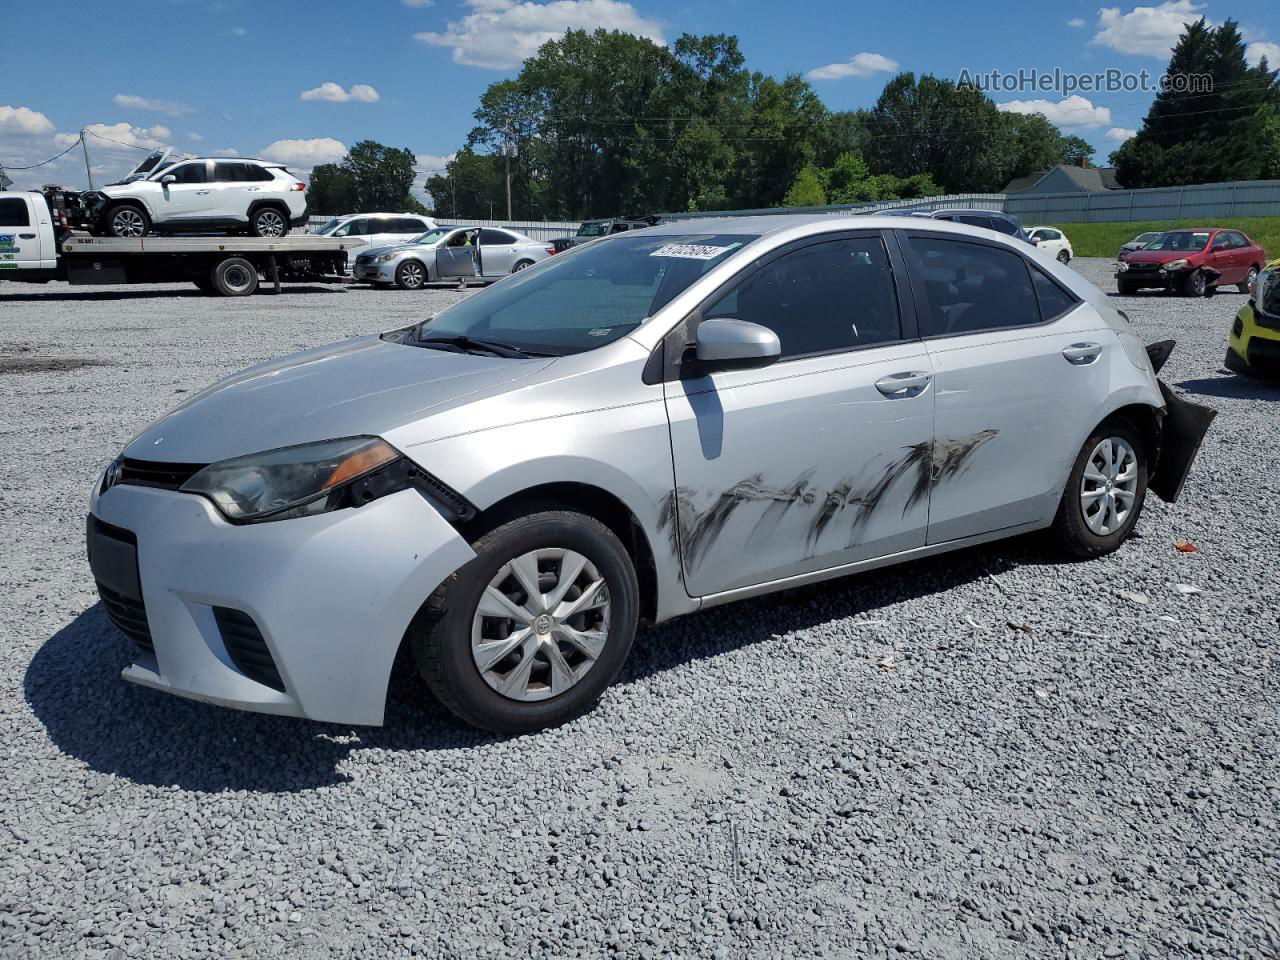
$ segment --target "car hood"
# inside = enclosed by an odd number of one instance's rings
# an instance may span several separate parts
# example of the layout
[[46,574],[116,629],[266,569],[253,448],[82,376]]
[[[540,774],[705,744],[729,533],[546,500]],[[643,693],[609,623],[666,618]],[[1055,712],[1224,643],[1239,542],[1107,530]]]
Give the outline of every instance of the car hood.
[[370,257],[390,253],[405,253],[414,250],[418,250],[423,251],[433,249],[436,244],[426,244],[420,245],[408,243],[402,243],[378,247],[362,251],[360,256]]
[[501,390],[510,382],[528,377],[555,361],[542,358],[523,360],[473,355],[402,345],[373,335],[298,353],[246,369],[204,390],[147,427],[125,447],[124,456],[145,460],[187,463],[205,463],[286,446],[358,435],[378,435],[427,415]]
[[1162,264],[1181,259],[1193,259],[1201,255],[1202,251],[1163,251],[1137,250],[1126,253],[1123,258],[1128,263]]

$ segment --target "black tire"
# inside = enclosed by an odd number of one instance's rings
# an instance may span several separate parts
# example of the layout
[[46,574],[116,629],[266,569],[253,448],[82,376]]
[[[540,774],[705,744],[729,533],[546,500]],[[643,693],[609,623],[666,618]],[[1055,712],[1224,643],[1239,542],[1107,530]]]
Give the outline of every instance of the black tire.
[[[420,674],[432,692],[454,715],[475,726],[502,734],[522,733],[560,725],[590,710],[617,675],[630,651],[638,621],[639,589],[632,561],[615,534],[594,518],[548,504],[494,526],[472,543],[477,556],[447,579],[423,605],[408,632]],[[531,550],[560,547],[571,549],[588,558],[604,580],[609,592],[610,622],[605,648],[587,671],[563,693],[538,701],[523,701],[506,697],[486,683],[473,659],[471,649],[472,623],[482,595],[504,565]]]
[[1184,295],[1195,297],[1203,297],[1208,287],[1208,281],[1203,271],[1197,269],[1192,271],[1181,280],[1181,290]]
[[407,290],[418,290],[424,287],[429,278],[427,268],[419,260],[407,259],[398,266],[395,273],[395,282],[399,288]]
[[534,261],[530,260],[521,260],[514,265],[512,269],[511,273],[519,272],[529,267],[534,265]]
[[1057,261],[1064,265],[1067,265],[1071,259],[1070,253],[1066,250],[1061,250],[1057,255]]
[[1139,287],[1132,283],[1121,280],[1117,280],[1117,290],[1120,295],[1131,296],[1138,294]]
[[[1085,442],[1076,458],[1071,471],[1051,529],[1051,535],[1061,550],[1072,556],[1088,559],[1114,552],[1129,537],[1141,513],[1147,488],[1148,474],[1148,455],[1140,433],[1128,420],[1116,418],[1099,425]],[[1136,454],[1137,483],[1133,504],[1124,520],[1117,529],[1106,535],[1095,533],[1086,522],[1080,493],[1086,467],[1091,455],[1101,442],[1108,438],[1119,438],[1127,442]]]
[[213,294],[217,292],[215,288],[211,277],[199,277],[193,278],[193,282],[197,289],[206,294]]
[[1245,279],[1242,283],[1237,284],[1237,288],[1240,293],[1248,293],[1251,285],[1256,279],[1259,273],[1259,268],[1255,265],[1250,267]]
[[1252,377],[1258,376],[1257,371],[1243,358],[1239,356],[1233,348],[1228,347],[1224,358],[1223,365],[1230,371],[1240,375]]
[[257,291],[259,280],[257,268],[247,260],[239,257],[232,257],[221,261],[211,271],[211,285],[215,293],[224,296],[248,296]]
[[145,236],[150,232],[151,222],[146,212],[141,206],[131,203],[122,203],[114,206],[109,210],[104,218],[104,232],[107,236],[128,239],[133,239]]
[[277,239],[287,235],[290,230],[289,213],[281,208],[273,206],[262,206],[255,210],[251,216],[249,225],[250,233],[254,236],[267,239]]

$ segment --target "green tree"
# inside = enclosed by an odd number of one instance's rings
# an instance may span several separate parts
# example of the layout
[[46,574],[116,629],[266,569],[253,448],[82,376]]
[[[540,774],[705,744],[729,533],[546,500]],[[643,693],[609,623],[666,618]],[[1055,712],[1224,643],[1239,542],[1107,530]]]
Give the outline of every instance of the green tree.
[[430,176],[425,183],[425,188],[432,198],[434,212],[438,218],[487,219],[500,210],[505,211],[505,196],[504,175],[500,157],[490,154],[480,154],[468,147],[459,151],[447,164],[444,173]]
[[783,199],[782,205],[788,207],[822,206],[828,202],[819,171],[811,165],[806,165],[800,169]]
[[328,163],[315,166],[310,175],[308,187],[308,204],[311,209],[323,214],[340,214],[356,211],[356,196],[353,182],[349,171],[339,164]]
[[350,178],[355,200],[354,212],[398,211],[425,212],[421,204],[410,193],[415,177],[415,155],[411,150],[389,147],[371,140],[362,140],[351,147],[341,165]]

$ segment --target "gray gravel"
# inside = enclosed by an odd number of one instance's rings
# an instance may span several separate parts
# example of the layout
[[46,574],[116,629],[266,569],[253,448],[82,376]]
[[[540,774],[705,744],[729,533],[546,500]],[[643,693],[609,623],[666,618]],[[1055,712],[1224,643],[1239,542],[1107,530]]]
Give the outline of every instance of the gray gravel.
[[[549,733],[504,740],[465,729],[428,701],[410,674],[396,684],[386,728],[343,728],[209,708],[127,685],[117,677],[129,654],[96,602],[81,543],[87,491],[97,471],[145,421],[217,377],[270,355],[403,323],[460,295],[314,288],[241,300],[206,299],[183,287],[92,290],[0,284],[0,585],[0,723],[0,955],[7,957],[397,956],[460,957],[1273,957],[1280,955],[1280,804],[1276,507],[1280,500],[1280,387],[1240,380],[1219,369],[1237,293],[1199,302],[1152,294],[1124,302],[1143,337],[1179,339],[1165,378],[1221,412],[1177,507],[1151,499],[1134,541],[1103,561],[1063,564],[1030,538],[707,612],[643,633],[622,679],[591,716]],[[1079,263],[1109,290],[1105,261]]]

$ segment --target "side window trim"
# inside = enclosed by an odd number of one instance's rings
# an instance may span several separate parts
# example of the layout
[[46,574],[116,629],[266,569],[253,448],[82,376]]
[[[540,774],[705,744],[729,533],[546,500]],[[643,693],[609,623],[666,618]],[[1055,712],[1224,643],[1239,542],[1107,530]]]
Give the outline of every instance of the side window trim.
[[[1039,296],[1035,294],[1033,278],[1028,272],[1028,282],[1031,283],[1037,311],[1041,318],[1038,323],[1012,325],[952,333],[922,334],[919,338],[925,342],[1009,331],[1033,329],[1050,325],[1074,310],[1082,302],[1078,296],[1060,284],[1044,271],[1039,271],[1048,279],[1053,282],[1073,300],[1071,308],[1046,320],[1040,308]],[[962,236],[917,229],[899,230],[894,232],[905,234],[907,240],[914,238],[944,240],[959,243],[966,243],[990,247],[1012,254],[1020,260],[1027,271],[1040,269],[1012,246],[978,237]],[[908,267],[907,272],[913,293],[922,310],[928,304],[927,293],[923,287],[923,279]]]
[[[779,359],[775,365],[821,357],[855,353],[920,340],[912,292],[903,278],[908,276],[894,235],[897,231],[889,229],[851,229],[809,236],[784,245],[757,258],[749,263],[705,297],[669,331],[655,350],[662,353],[662,381],[675,382],[681,379],[680,370],[682,357],[695,341],[697,325],[705,309],[778,259],[807,247],[840,240],[878,238],[885,247],[895,288],[902,337],[896,340],[845,348],[791,355]],[[656,374],[656,362],[646,365],[645,384]]]

